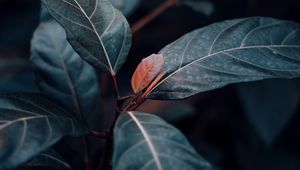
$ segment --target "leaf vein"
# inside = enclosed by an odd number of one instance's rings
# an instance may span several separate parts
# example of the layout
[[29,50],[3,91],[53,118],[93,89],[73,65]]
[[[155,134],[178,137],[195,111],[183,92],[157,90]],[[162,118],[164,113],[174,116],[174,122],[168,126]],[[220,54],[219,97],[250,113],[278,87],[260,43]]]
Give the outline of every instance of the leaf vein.
[[140,123],[138,119],[137,119],[132,112],[127,112],[131,117],[134,121],[140,130],[146,141],[151,152],[154,159],[155,159],[156,165],[158,169],[158,170],[162,170],[163,169],[161,163],[159,159],[158,154],[152,142],[150,137],[147,132],[144,128]]
[[295,48],[300,48],[300,45],[257,45],[255,46],[248,46],[238,47],[234,48],[226,49],[213,53],[209,55],[204,56],[193,61],[180,68],[173,72],[163,79],[158,83],[154,86],[150,92],[152,92],[154,90],[161,84],[167,80],[175,74],[179,72],[185,68],[197,62],[199,62],[209,57],[215,56],[215,55],[236,50],[250,49],[261,48]]
[[278,23],[274,23],[265,25],[261,25],[257,27],[254,28],[247,33],[243,39],[241,43],[240,47],[245,47],[245,42],[250,34],[253,32],[258,30],[261,29],[268,27],[274,26],[277,25],[282,24],[282,22],[276,22]]

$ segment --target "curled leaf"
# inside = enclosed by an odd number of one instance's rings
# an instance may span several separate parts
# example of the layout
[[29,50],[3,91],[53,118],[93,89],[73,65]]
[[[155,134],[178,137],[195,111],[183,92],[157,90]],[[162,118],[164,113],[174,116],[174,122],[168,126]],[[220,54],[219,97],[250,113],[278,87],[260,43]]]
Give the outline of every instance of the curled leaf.
[[147,87],[158,74],[163,66],[164,62],[164,59],[162,54],[153,54],[148,57],[143,59],[139,65],[137,67],[132,77],[131,82],[132,88],[135,94],[140,92]]

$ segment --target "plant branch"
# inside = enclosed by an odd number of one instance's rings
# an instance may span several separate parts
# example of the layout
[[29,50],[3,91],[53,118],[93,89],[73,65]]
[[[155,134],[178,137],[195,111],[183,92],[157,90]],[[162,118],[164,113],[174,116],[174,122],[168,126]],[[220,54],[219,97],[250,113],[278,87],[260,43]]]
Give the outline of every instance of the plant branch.
[[116,95],[117,100],[119,100],[120,97],[119,88],[117,81],[116,75],[114,75],[112,76],[113,82],[113,84]]
[[[112,169],[110,168],[111,166],[111,160],[113,152],[113,138],[107,138],[106,141],[103,154],[100,161],[100,164],[97,169],[100,170]],[[113,135],[112,133],[108,135]]]
[[83,152],[84,156],[83,154],[84,158],[85,166],[85,170],[91,170],[90,162],[89,160],[88,151],[87,138],[85,135],[82,139],[83,148]]
[[102,139],[107,139],[113,137],[111,136],[110,136],[108,131],[96,131],[92,130],[90,133],[90,135],[91,135],[97,138]]
[[150,22],[160,15],[162,13],[171,7],[179,3],[179,0],[167,0],[161,4],[151,12],[138,21],[134,24],[133,23],[132,29],[132,33],[136,33],[137,32],[143,27]]
[[125,111],[129,111],[134,110],[140,106],[140,105],[147,99],[143,97],[141,98],[137,101],[131,106],[126,109]]
[[[131,110],[133,110],[140,106],[145,100],[145,98],[144,97],[140,98],[135,95],[137,94],[130,94],[132,95],[121,97],[119,96],[117,100],[117,104],[115,117],[113,121],[109,130],[110,131],[105,132],[91,131],[91,133],[90,134],[94,136],[102,139],[106,139],[106,141],[103,154],[101,158],[100,163],[97,169],[100,170],[112,169],[111,168],[111,161],[113,153],[113,133],[114,127],[119,116],[121,112]],[[130,103],[124,108],[121,108],[124,102],[129,98],[131,99]]]
[[[116,114],[112,124],[109,130],[105,135],[110,136],[110,138],[106,138],[106,141],[103,155],[102,155],[98,169],[101,170],[111,169],[111,161],[113,153],[113,133],[114,127],[116,123],[118,117],[120,113],[117,108],[116,113]],[[100,135],[102,135],[101,133]]]

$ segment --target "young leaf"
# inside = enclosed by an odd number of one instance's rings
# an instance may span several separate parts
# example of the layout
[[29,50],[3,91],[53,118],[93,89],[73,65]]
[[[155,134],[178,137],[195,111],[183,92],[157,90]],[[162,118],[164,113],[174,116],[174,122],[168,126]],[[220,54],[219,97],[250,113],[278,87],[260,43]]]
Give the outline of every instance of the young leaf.
[[143,98],[149,95],[149,94],[155,86],[163,77],[167,72],[168,71],[164,71],[158,75],[157,76],[148,87],[144,93],[143,94],[142,98]]
[[132,88],[135,93],[139,93],[140,92],[147,87],[158,74],[163,66],[164,62],[163,55],[159,54],[153,54],[143,59],[141,62],[137,67],[132,77],[131,82]]
[[97,69],[103,69],[110,72],[114,76],[125,61],[131,45],[131,32],[128,24],[123,14],[114,8],[108,0],[88,0],[84,1],[74,0],[41,0],[47,7],[50,13],[66,30],[67,36],[69,41],[78,54]]
[[24,165],[24,167],[39,167],[57,169],[72,170],[72,168],[58,153],[53,150],[49,149],[36,155],[36,156]]
[[91,127],[89,128],[96,128],[100,125],[95,120],[100,119],[99,108],[100,96],[98,80],[95,69],[92,67],[78,56],[66,39],[66,35],[64,30],[55,20],[49,21],[41,23],[35,32],[31,44],[31,60],[36,70],[39,88],[43,93],[66,108],[71,112],[74,113],[77,118],[83,121]]
[[197,93],[218,88],[232,83],[252,81],[270,78],[294,78],[300,76],[300,25],[294,22],[260,17],[253,17],[249,18],[230,20],[210,25],[187,34],[164,48],[160,52],[164,57],[165,63],[162,70],[169,70],[166,77],[159,82],[153,89],[149,96],[150,98],[161,99],[180,99],[188,97]]
[[209,163],[200,156],[197,153],[189,143],[182,133],[175,128],[156,116],[149,114],[138,112],[128,112],[122,114],[118,119],[115,128],[114,138],[115,140],[114,146],[113,165],[113,170],[130,170],[134,169],[153,170],[180,170],[184,169],[189,170],[208,170],[213,169]]
[[13,94],[0,97],[0,169],[11,169],[27,161],[35,155],[49,147],[66,135],[80,136],[85,134],[88,132],[86,128],[82,126],[79,122],[73,119],[71,115],[55,105],[41,95],[37,94],[31,94]]

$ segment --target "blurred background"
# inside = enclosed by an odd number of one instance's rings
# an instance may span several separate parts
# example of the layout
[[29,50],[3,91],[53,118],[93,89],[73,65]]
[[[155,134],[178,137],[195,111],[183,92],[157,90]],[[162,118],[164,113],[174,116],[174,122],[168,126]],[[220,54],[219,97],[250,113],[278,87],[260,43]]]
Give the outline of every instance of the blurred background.
[[[195,95],[185,100],[177,101],[159,101],[147,100],[138,110],[145,111],[157,114],[181,130],[200,154],[214,165],[225,170],[300,170],[300,79],[293,80],[269,80],[231,85],[223,88]],[[156,53],[166,45],[177,39],[185,33],[212,23],[228,19],[256,16],[267,16],[300,22],[300,0],[294,0],[183,0],[179,4],[172,6],[155,19],[133,34],[133,44],[127,61],[119,73],[118,78],[124,95],[130,93],[130,78],[138,63],[145,57],[151,54]],[[30,43],[33,32],[39,24],[40,0],[0,0],[0,93],[17,92],[24,91],[29,92],[38,90],[35,84],[35,76],[29,61],[30,55]],[[166,1],[162,0],[111,0],[119,9],[123,11],[131,25],[137,23],[140,19]],[[110,113],[114,106],[110,79],[108,75],[99,72],[99,77],[103,108],[103,128],[109,127],[111,117]]]

